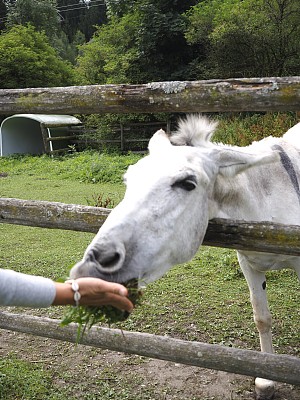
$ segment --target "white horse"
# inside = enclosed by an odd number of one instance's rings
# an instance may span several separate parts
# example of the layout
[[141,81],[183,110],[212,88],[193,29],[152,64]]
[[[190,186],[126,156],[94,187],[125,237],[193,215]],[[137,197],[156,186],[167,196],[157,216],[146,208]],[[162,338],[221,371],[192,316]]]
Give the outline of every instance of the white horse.
[[[163,130],[156,132],[149,142],[149,154],[128,169],[125,178],[127,187],[124,199],[111,213],[87,249],[82,261],[73,267],[70,275],[74,278],[85,276],[95,276],[109,281],[124,282],[137,277],[144,285],[162,276],[171,266],[185,262],[194,256],[202,242],[210,219],[215,218],[224,218],[251,221],[270,221],[277,223],[300,225],[300,123],[293,127],[281,138],[270,137],[246,147],[236,147],[212,143],[210,139],[217,124],[201,116],[192,115],[179,122],[178,130],[169,138]],[[238,251],[239,262],[249,287],[254,314],[254,318],[259,334],[262,351],[272,353],[271,320],[266,294],[266,271],[289,267],[295,269],[300,280],[300,257],[247,251]],[[258,378],[255,383],[257,399],[271,399],[274,393],[274,382]]]

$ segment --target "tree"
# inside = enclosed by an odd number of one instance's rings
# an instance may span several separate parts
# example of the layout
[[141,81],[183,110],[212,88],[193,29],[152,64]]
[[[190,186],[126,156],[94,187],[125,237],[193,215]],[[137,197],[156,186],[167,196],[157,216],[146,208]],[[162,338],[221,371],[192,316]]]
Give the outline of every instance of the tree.
[[140,56],[138,62],[138,68],[144,72],[143,81],[158,80],[173,80],[188,79],[189,77],[187,66],[193,58],[192,48],[188,47],[184,34],[186,27],[186,21],[182,14],[194,2],[190,1],[179,1],[170,0],[166,1],[156,0],[145,0],[142,2],[138,2],[136,7],[138,8],[141,14],[141,23],[137,40]]
[[189,27],[186,33],[186,37],[189,43],[194,45],[198,44],[202,56],[204,48],[205,56],[198,59],[198,78],[217,77],[221,78],[245,76],[278,76],[300,74],[299,64],[300,44],[299,40],[300,28],[300,4],[298,0],[205,0],[192,8],[187,14],[189,21]]
[[184,33],[186,26],[186,18],[181,14],[196,1],[187,0],[179,2],[175,0],[147,0],[127,2],[123,1],[110,0],[106,2],[108,9],[109,20],[107,24],[98,28],[90,43],[82,47],[78,61],[78,72],[82,80],[86,79],[86,83],[104,82],[109,83],[138,83],[156,80],[188,79],[188,65],[193,57],[192,48],[187,45]]
[[71,44],[73,42],[78,31],[80,31],[84,34],[86,42],[90,40],[96,30],[96,26],[102,25],[107,22],[106,13],[106,9],[103,0],[92,0],[88,1],[80,0],[57,0],[57,10],[61,18],[61,27],[67,36]]
[[273,71],[277,71],[277,75],[300,75],[300,44],[299,40],[300,34],[300,2],[297,0],[264,0],[262,6],[267,18],[271,23],[269,34],[271,44],[271,48],[269,50],[269,54],[274,55],[271,59]]
[[5,24],[7,12],[6,6],[4,2],[5,1],[0,1],[0,31],[4,29],[5,28]]
[[16,26],[0,35],[0,87],[5,88],[20,88],[33,87],[56,86],[64,86],[72,83],[73,77],[71,66],[58,57],[54,49],[51,47],[45,34],[41,32],[37,32],[31,25],[27,26]]
[[[39,31],[45,31],[50,43],[57,51],[60,56],[74,64],[78,54],[77,45],[82,43],[91,38],[96,29],[94,25],[103,23],[106,20],[104,3],[100,0],[38,0],[6,0],[8,9],[7,22],[6,26],[9,28],[15,25],[25,25],[29,23],[35,27]],[[81,31],[84,36],[84,40],[77,41]]]
[[35,27],[37,31],[44,31],[50,41],[50,43],[54,43],[57,37],[58,31],[60,26],[59,24],[60,20],[56,8],[56,0],[18,0],[12,4],[8,5],[8,9],[7,22],[6,26],[9,28],[15,25],[25,25],[29,23]]
[[136,46],[136,39],[138,32],[140,21],[139,13],[132,14],[127,14],[121,18],[113,17],[108,24],[97,28],[97,30],[90,42],[80,47],[80,54],[77,61],[77,67],[76,69],[79,83],[84,84],[124,83],[134,83],[138,81],[139,77],[139,71],[135,71],[135,77],[132,77],[133,73],[133,65],[138,56],[138,50]]

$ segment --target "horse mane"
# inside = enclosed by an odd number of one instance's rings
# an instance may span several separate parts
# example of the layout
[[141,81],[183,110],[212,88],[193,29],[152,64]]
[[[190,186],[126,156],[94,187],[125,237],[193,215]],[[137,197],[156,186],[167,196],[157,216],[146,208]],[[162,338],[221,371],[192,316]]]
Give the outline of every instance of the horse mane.
[[212,146],[210,140],[218,124],[218,121],[213,121],[206,117],[202,115],[198,114],[191,114],[179,120],[177,130],[171,135],[170,140],[173,145],[181,146],[208,147]]

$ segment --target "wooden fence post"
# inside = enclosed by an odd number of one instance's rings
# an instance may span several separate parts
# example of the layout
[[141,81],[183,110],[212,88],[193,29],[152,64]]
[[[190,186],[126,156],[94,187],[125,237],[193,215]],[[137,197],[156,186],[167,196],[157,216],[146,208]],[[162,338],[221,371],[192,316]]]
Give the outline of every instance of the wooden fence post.
[[124,126],[121,122],[120,125],[120,137],[121,147],[121,151],[123,152],[125,147],[124,138]]

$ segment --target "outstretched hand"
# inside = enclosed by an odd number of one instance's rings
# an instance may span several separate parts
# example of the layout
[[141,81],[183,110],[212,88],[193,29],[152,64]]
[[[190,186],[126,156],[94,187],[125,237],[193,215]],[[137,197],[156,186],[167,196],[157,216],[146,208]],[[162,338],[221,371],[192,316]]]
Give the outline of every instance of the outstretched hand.
[[[83,277],[85,278],[75,279],[79,286],[79,292],[81,296],[80,301],[80,305],[95,306],[111,305],[121,310],[125,310],[131,312],[134,306],[128,298],[128,291],[124,286],[117,283],[109,282],[96,278]],[[70,304],[74,305],[74,292],[73,292],[70,284],[66,282],[67,283],[55,283],[56,289],[56,294],[53,305],[65,305]]]

